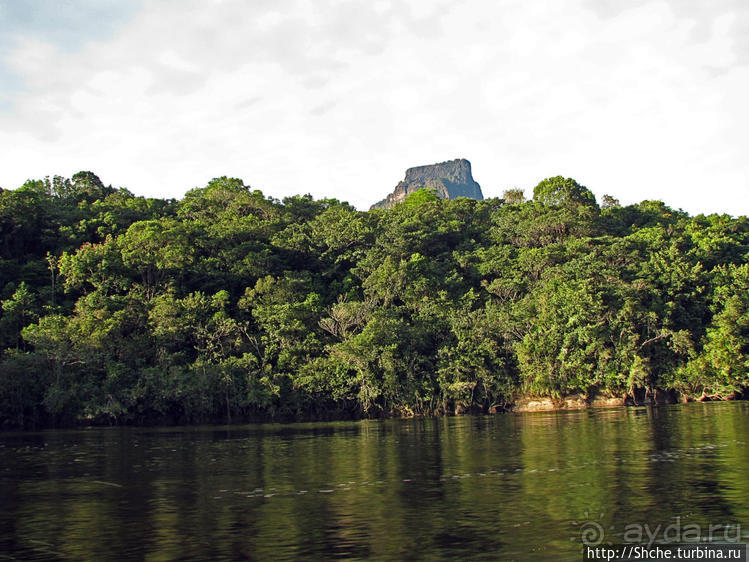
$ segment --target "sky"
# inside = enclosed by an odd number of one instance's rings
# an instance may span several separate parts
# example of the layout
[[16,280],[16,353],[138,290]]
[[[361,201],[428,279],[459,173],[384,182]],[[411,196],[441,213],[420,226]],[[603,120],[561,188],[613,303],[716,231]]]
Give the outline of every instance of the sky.
[[107,184],[127,188],[137,195],[177,198],[219,176],[235,177],[275,198],[298,194],[337,198],[364,210],[390,193],[409,167],[467,157],[486,197],[500,196],[505,189],[521,188],[529,195],[540,180],[557,175],[574,178],[600,196],[609,194],[628,204],[655,198],[692,213],[749,214],[749,4],[744,0],[475,0],[471,2],[360,0],[0,0],[0,187],[16,188],[28,179],[92,170]]

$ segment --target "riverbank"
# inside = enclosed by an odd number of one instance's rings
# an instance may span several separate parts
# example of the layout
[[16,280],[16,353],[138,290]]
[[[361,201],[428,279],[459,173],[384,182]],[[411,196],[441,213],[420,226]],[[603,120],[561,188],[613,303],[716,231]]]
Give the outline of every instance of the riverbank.
[[674,390],[661,390],[657,389],[652,392],[640,391],[633,395],[615,396],[608,394],[587,395],[581,394],[574,394],[558,398],[544,397],[521,397],[506,409],[518,413],[529,412],[590,409],[641,406],[650,406],[695,402],[748,400],[749,396],[746,389],[741,393],[737,392],[726,396],[709,396],[705,394],[696,397],[680,393]]
[[178,416],[160,415],[144,416],[138,419],[123,419],[115,417],[92,417],[73,420],[50,420],[46,423],[30,424],[24,427],[12,426],[0,427],[0,433],[5,431],[86,428],[119,426],[126,427],[167,427],[212,425],[216,424],[237,426],[247,424],[357,421],[369,419],[399,419],[457,417],[468,415],[496,415],[500,414],[566,411],[684,404],[692,402],[743,401],[749,400],[749,389],[726,396],[691,396],[672,390],[656,390],[651,392],[640,390],[631,395],[620,396],[604,393],[586,395],[581,393],[571,394],[563,397],[523,396],[511,402],[493,405],[487,408],[474,407],[469,409],[459,406],[449,405],[432,412],[420,414],[413,413],[383,412],[366,415],[354,409],[339,408],[311,413],[272,413],[268,412],[234,416],[230,422],[220,417],[187,418]]

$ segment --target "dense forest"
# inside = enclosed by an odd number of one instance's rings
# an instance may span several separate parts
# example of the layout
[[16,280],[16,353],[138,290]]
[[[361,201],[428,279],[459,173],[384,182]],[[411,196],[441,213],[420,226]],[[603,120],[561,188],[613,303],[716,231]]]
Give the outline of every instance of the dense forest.
[[418,191],[392,209],[361,212],[338,200],[298,196],[275,200],[233,178],[220,177],[176,200],[149,199],[104,184],[92,172],[80,172],[71,177],[29,181],[18,189],[0,191],[0,426],[24,428],[88,423],[188,423],[415,415],[500,409],[525,396],[559,397],[571,394],[638,397],[664,390],[692,398],[739,396],[749,385],[749,220],[725,215],[691,216],[655,200],[624,207],[607,195],[599,205],[591,192],[573,180],[557,177],[541,181],[528,201],[521,190],[508,190],[502,198],[441,200],[430,191]]

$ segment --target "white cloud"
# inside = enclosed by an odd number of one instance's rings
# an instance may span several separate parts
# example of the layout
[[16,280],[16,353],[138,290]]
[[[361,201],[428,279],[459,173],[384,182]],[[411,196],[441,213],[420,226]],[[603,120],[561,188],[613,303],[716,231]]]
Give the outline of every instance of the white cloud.
[[406,5],[387,2],[207,2],[170,0],[147,2],[106,37],[97,37],[69,49],[22,29],[4,59],[6,72],[15,73],[23,87],[11,92],[9,109],[0,110],[0,144],[3,148],[0,184],[12,188],[28,178],[93,169],[107,182],[130,187],[135,193],[176,197],[218,175],[234,175],[276,197],[305,192],[347,200],[364,209],[391,190],[408,167],[458,157],[471,158],[475,176],[490,197],[511,186],[530,189],[543,177],[559,174],[575,177],[599,195],[609,193],[628,203],[655,197],[693,212],[749,213],[748,110],[743,98],[749,84],[746,31],[749,12],[734,0],[706,3],[639,1],[622,10],[620,3],[517,1],[464,3],[410,2]]

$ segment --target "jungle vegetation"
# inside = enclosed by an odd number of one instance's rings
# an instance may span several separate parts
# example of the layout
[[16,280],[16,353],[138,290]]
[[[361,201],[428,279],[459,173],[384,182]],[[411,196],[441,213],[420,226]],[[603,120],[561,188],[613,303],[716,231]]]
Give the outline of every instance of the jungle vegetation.
[[422,415],[458,411],[487,411],[525,396],[558,397],[573,393],[621,396],[663,389],[694,397],[730,397],[749,388],[749,220],[728,215],[690,216],[657,200],[626,206],[605,195],[600,206],[591,192],[573,180],[555,176],[541,182],[527,201],[521,190],[508,190],[503,198],[442,200],[426,190],[415,193],[393,209],[362,212],[338,200],[298,196],[275,200],[233,178],[220,177],[176,200],[146,198],[104,184],[90,171],[29,182],[14,190],[0,190],[0,427],[36,427],[91,423],[141,424]]

